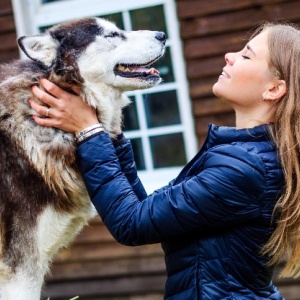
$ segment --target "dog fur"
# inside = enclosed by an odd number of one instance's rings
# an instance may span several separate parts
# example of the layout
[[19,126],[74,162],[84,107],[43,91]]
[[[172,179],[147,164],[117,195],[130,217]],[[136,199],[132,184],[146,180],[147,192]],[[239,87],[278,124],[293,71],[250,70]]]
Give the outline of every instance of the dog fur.
[[112,23],[106,20],[97,18],[86,18],[65,23],[52,27],[42,35],[21,37],[17,42],[29,59],[16,61],[0,66],[0,256],[0,300],[35,300],[40,299],[42,285],[52,257],[57,253],[59,249],[68,245],[82,228],[95,214],[76,164],[76,146],[73,135],[56,129],[38,126],[32,119],[32,115],[36,113],[29,106],[28,99],[33,98],[31,87],[39,84],[39,78],[47,78],[70,92],[75,84],[79,87],[81,95],[89,104],[97,109],[99,119],[107,132],[113,132],[121,126],[122,110],[129,102],[122,92],[131,90],[149,88],[159,83],[161,79],[157,71],[146,67],[164,55],[165,36],[162,32],[142,31],[125,32],[119,29]]

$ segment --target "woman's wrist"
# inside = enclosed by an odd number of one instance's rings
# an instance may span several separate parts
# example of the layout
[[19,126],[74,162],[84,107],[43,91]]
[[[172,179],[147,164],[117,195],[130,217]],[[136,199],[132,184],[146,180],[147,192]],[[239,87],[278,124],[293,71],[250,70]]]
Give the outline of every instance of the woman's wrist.
[[77,143],[80,143],[86,139],[100,132],[103,132],[104,130],[104,128],[102,124],[100,123],[96,123],[81,130],[77,132],[75,132],[75,139]]

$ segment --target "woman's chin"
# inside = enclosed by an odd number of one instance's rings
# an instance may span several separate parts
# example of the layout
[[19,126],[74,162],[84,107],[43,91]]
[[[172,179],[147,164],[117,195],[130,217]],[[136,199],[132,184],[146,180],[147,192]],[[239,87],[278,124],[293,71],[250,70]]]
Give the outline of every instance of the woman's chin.
[[217,82],[213,85],[212,90],[213,94],[218,97],[222,96],[221,95],[221,88],[219,82]]

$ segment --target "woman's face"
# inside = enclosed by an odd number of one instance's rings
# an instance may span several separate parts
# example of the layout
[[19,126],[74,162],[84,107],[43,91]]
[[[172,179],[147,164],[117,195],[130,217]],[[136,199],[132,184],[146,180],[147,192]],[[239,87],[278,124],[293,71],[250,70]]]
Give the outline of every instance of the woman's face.
[[249,42],[242,51],[234,53],[227,53],[225,56],[226,65],[223,69],[223,71],[218,80],[213,87],[213,91],[216,96],[228,103],[235,109],[247,109],[256,106],[259,102],[263,101],[263,94],[274,77],[268,66],[269,59],[268,40],[268,31],[264,31],[249,41]]

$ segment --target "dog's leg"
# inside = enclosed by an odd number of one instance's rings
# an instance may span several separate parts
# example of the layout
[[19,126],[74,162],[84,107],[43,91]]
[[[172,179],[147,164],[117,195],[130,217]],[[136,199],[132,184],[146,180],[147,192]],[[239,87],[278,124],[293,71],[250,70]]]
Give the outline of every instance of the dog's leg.
[[43,276],[40,278],[29,278],[24,274],[18,274],[12,277],[10,281],[4,283],[4,282],[0,283],[0,299],[3,300],[40,300],[40,296],[43,283]]

